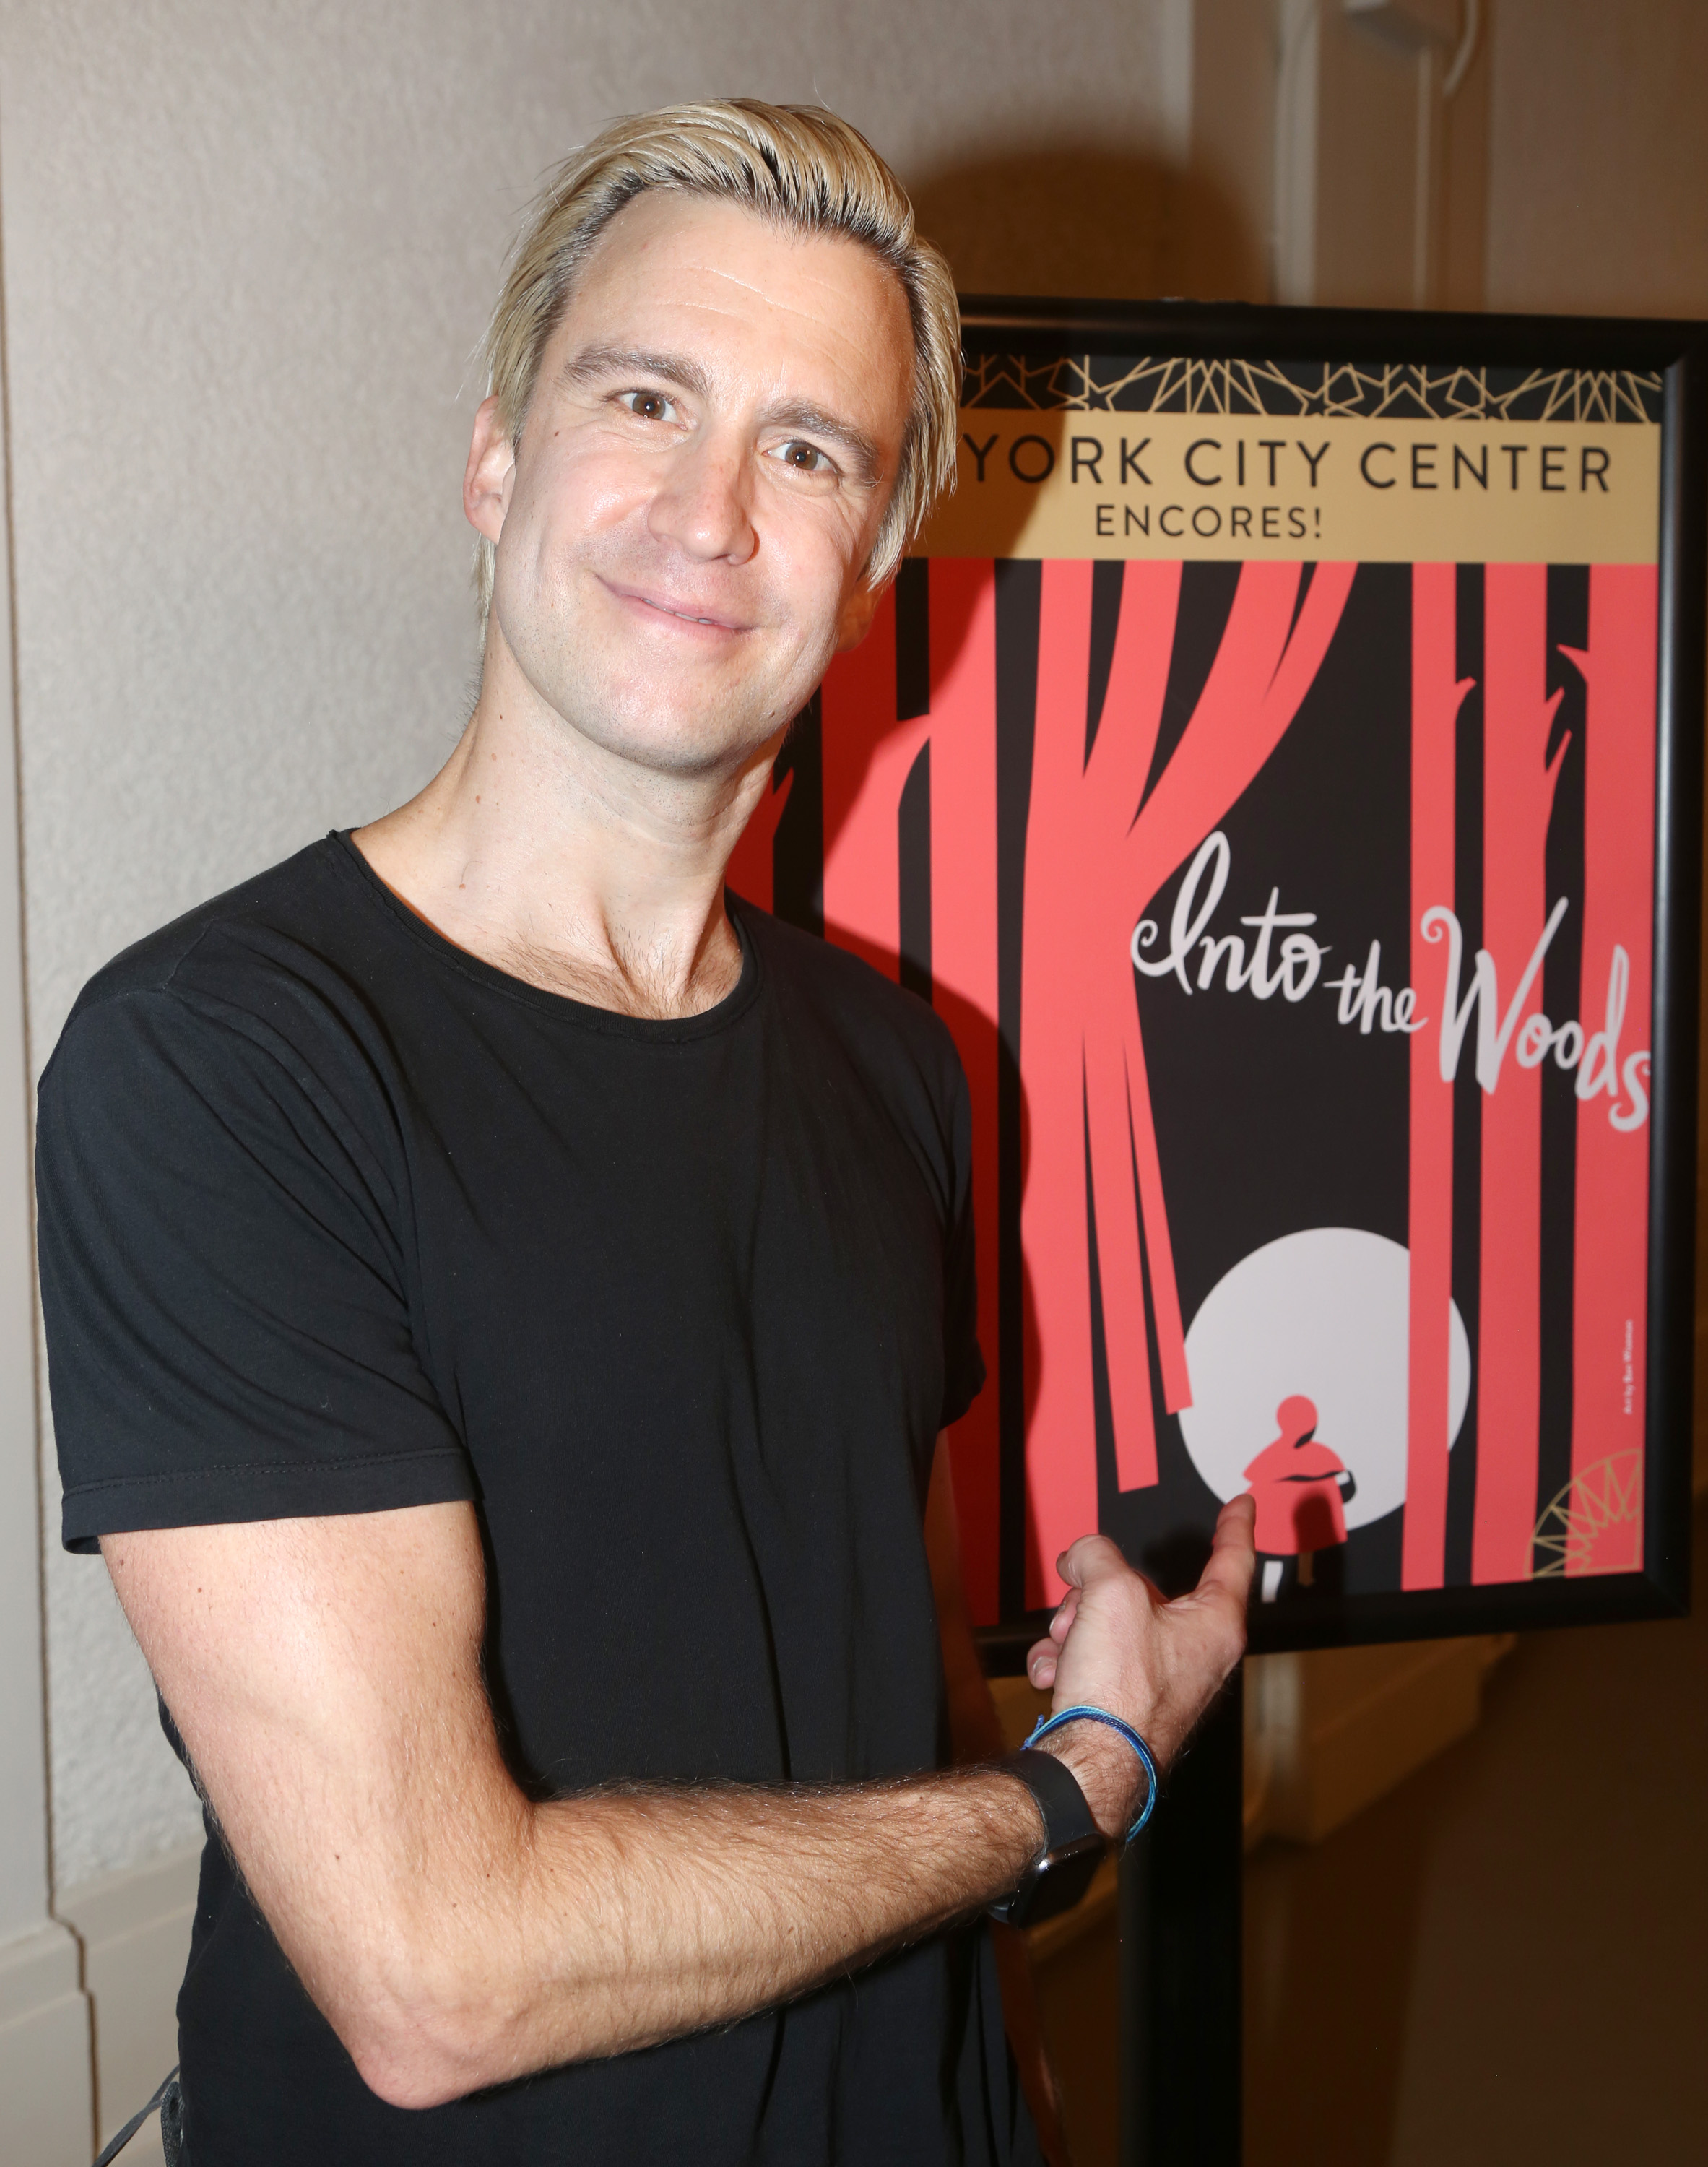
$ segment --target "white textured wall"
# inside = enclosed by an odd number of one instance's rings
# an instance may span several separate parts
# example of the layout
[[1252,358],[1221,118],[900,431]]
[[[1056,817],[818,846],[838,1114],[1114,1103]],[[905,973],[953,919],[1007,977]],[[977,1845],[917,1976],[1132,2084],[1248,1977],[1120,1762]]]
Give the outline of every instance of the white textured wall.
[[[1090,149],[1140,190],[1146,147],[1166,140],[1163,103],[1182,95],[1180,0],[1087,0],[1040,12],[1034,0],[756,0],[738,9],[695,0],[444,0],[283,6],[263,0],[6,0],[0,7],[0,202],[10,397],[30,1032],[39,1070],[81,983],[120,946],[331,826],[368,819],[420,785],[454,740],[473,663],[458,485],[474,391],[466,369],[516,215],[546,166],[616,111],[729,91],[830,103],[863,126],[909,177],[949,173],[959,215],[1023,152],[1046,175]],[[156,1731],[149,1686],[99,1566],[60,1552],[50,1444],[46,1584],[56,1883],[63,1889],[180,1841],[195,1825],[192,1794]],[[1024,174],[1008,186],[1008,215],[1024,225]]]

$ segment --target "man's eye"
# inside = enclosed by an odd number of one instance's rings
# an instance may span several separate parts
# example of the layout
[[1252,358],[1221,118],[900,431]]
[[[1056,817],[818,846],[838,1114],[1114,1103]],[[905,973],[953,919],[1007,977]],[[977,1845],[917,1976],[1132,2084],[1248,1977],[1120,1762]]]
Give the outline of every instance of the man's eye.
[[664,421],[671,418],[674,410],[673,402],[664,394],[649,390],[634,390],[620,395],[619,403],[639,417],[651,421]]
[[832,463],[817,446],[801,440],[792,440],[780,447],[779,455],[783,463],[800,472],[812,474],[828,472]]

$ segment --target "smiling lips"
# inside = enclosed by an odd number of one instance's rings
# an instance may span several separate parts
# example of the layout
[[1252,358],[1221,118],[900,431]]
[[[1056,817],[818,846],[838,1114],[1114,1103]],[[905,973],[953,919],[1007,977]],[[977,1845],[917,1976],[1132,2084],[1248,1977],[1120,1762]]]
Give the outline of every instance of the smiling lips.
[[620,599],[683,623],[732,633],[743,632],[750,628],[721,618],[678,607],[642,591],[607,583]]

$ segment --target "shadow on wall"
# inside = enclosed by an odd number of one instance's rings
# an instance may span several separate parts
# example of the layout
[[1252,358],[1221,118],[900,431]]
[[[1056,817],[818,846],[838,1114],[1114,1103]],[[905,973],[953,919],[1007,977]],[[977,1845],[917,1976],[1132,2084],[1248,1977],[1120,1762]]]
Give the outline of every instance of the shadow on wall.
[[1028,150],[968,159],[927,173],[911,188],[920,230],[945,251],[962,293],[1137,299],[1191,294],[1201,298],[1249,295],[1264,289],[1263,246],[1224,195],[1203,175],[1173,168],[1159,159],[1108,147],[1044,144]]

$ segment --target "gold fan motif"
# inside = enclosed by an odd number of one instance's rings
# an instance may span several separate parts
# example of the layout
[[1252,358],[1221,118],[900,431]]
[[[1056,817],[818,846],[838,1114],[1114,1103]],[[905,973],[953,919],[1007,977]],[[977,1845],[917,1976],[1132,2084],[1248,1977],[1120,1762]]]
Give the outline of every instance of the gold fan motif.
[[1532,1538],[1532,1578],[1636,1571],[1641,1569],[1642,1526],[1642,1454],[1633,1451],[1615,1454],[1584,1469],[1562,1489],[1539,1517]]

